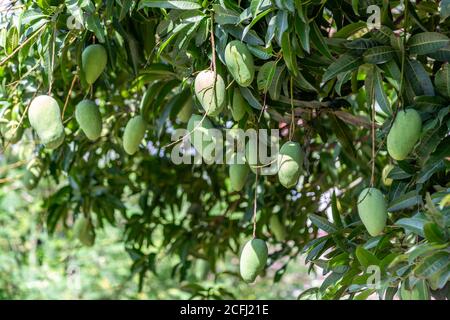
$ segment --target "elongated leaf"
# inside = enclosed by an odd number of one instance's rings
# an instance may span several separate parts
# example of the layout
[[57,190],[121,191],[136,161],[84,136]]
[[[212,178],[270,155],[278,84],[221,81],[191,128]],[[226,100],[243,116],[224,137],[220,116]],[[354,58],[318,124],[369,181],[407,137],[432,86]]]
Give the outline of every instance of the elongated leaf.
[[438,252],[424,259],[414,270],[415,276],[423,278],[429,277],[436,273],[440,272],[440,271],[445,269],[450,263],[450,254],[446,252]]
[[316,22],[312,22],[311,24],[312,26],[310,31],[310,35],[311,41],[312,43],[319,52],[326,57],[330,59],[334,59],[333,58],[325,41],[323,36],[320,31],[319,27],[317,26]]
[[435,78],[435,86],[439,93],[446,97],[450,97],[450,70],[447,63],[436,73]]
[[348,54],[343,54],[342,56],[330,65],[326,71],[323,76],[323,82],[326,82],[337,76],[340,72],[341,73],[353,70],[359,67],[362,63],[362,58],[353,56]]
[[376,47],[373,47],[368,49],[364,54],[364,60],[366,63],[379,64],[385,63],[389,61],[394,58],[395,52],[394,48],[393,48],[389,46],[380,46]]
[[283,52],[283,58],[289,71],[296,77],[298,75],[298,71],[297,58],[294,52],[293,53],[292,43],[290,37],[289,38],[290,33],[286,32],[285,32],[282,37],[281,45]]
[[230,24],[234,25],[239,23],[240,20],[239,13],[238,13],[234,11],[217,4],[215,4],[214,6],[213,4],[214,16],[214,22],[219,24],[221,25]]
[[164,1],[156,0],[142,0],[139,4],[138,9],[141,9],[147,7],[161,8],[186,10],[201,9],[201,5],[195,0],[168,0]]
[[444,20],[448,17],[450,16],[450,0],[441,0],[440,3],[440,8],[439,6],[440,11],[440,15],[442,20]]
[[345,26],[339,30],[334,34],[333,35],[334,38],[343,38],[345,39],[349,37],[355,33],[365,28],[367,28],[367,23],[362,21],[360,21]]
[[416,217],[414,218],[403,218],[398,221],[394,224],[401,227],[408,231],[421,236],[424,237],[424,232],[423,230],[424,226],[428,221],[429,220],[421,219]]
[[309,214],[308,216],[312,223],[319,228],[329,233],[333,233],[338,231],[338,229],[331,223],[325,218],[314,214]]
[[263,92],[265,95],[269,89],[272,83],[273,78],[275,73],[277,63],[275,62],[277,61],[269,61],[262,66],[258,72],[257,78],[257,82],[258,90]]
[[247,87],[240,87],[240,90],[242,95],[249,104],[254,108],[258,110],[260,110],[262,107],[261,103],[259,101]]
[[407,193],[406,193],[395,199],[390,203],[389,204],[388,211],[392,212],[397,211],[415,206],[416,206],[422,203],[422,199],[420,195],[419,194],[418,196],[416,191],[411,191]]
[[420,62],[415,60],[406,59],[406,79],[413,89],[416,95],[425,95],[434,96],[434,88],[432,84],[431,80],[428,74]]
[[272,100],[278,100],[280,96],[281,91],[282,81],[283,80],[282,76],[284,72],[285,67],[284,65],[276,68],[273,78],[272,82],[269,88],[269,94]]
[[369,251],[363,247],[359,245],[356,249],[355,253],[358,260],[363,267],[367,268],[374,265],[378,266],[380,262],[378,258]]
[[440,33],[434,32],[424,32],[412,36],[409,40],[407,44],[408,44],[409,51],[411,54],[415,54],[422,55],[432,53],[446,46],[450,43],[450,39],[446,36]]

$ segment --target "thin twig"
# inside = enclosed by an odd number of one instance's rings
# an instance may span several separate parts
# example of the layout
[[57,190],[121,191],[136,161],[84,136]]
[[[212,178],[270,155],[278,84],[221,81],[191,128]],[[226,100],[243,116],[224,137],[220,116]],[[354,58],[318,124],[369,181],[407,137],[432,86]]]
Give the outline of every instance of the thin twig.
[[63,109],[62,116],[62,120],[64,120],[64,117],[67,105],[71,95],[73,88],[78,77],[77,74],[75,74],[72,81],[68,94],[67,94]]

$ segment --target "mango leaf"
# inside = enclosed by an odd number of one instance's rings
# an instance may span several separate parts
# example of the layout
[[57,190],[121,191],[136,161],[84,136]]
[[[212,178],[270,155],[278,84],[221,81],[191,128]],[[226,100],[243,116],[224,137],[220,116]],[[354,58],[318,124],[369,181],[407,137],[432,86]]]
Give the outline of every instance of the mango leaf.
[[272,83],[273,78],[276,70],[277,62],[275,61],[269,61],[262,66],[258,72],[257,79],[257,84],[258,90],[263,92],[265,95],[269,89]]
[[380,64],[385,63],[389,61],[394,58],[395,51],[393,47],[387,46],[377,46],[379,47],[374,47],[370,48],[365,52],[363,56],[365,63]]
[[338,229],[331,223],[325,218],[314,214],[309,214],[308,217],[315,226],[329,233],[333,233],[338,231]]
[[416,206],[422,203],[422,199],[420,195],[418,195],[416,191],[411,191],[407,193],[402,195],[390,202],[388,207],[388,211],[391,212],[397,211],[415,206]]
[[355,254],[358,260],[363,267],[367,268],[374,265],[378,266],[380,263],[379,259],[369,251],[363,247],[359,245],[356,249]]
[[436,73],[435,78],[435,86],[439,93],[446,97],[450,97],[450,70],[447,63]]
[[173,9],[186,10],[201,9],[202,7],[200,3],[199,5],[199,2],[195,0],[168,0],[164,1],[156,0],[141,0],[138,7],[139,10],[146,7],[159,8]]
[[298,75],[298,71],[297,58],[294,51],[293,50],[292,46],[292,42],[290,38],[290,33],[286,32],[282,35],[281,45],[283,53],[283,58],[289,71],[296,77]]
[[439,7],[440,11],[441,20],[445,20],[446,18],[450,16],[450,0],[441,0],[440,3]]
[[295,29],[300,43],[303,49],[309,54],[310,52],[310,26],[309,24],[304,22],[300,17],[296,16],[295,19]]
[[324,83],[335,77],[340,73],[350,71],[355,69],[359,67],[363,62],[361,57],[356,57],[349,54],[344,54],[331,64],[325,72],[322,79]]
[[437,172],[444,170],[446,169],[445,163],[443,159],[441,159],[441,160],[427,164],[421,171],[418,176],[417,183],[424,183],[430,179],[432,175],[433,175]]
[[382,44],[386,45],[390,44],[390,40],[393,35],[393,32],[389,27],[382,25],[380,29],[376,29],[372,31],[372,37],[378,42]]
[[415,54],[422,55],[432,53],[446,46],[450,43],[450,39],[443,34],[435,32],[424,32],[412,36],[408,41],[407,45],[411,54]]
[[414,274],[418,277],[423,278],[431,277],[432,275],[441,271],[448,267],[450,263],[450,253],[440,251],[426,258],[419,264],[418,264],[414,270]]
[[277,33],[275,34],[276,40],[281,46],[282,40],[282,36],[287,32],[288,28],[288,13],[285,11],[281,10],[277,12],[276,19],[276,29]]
[[310,35],[311,41],[317,50],[323,55],[328,58],[332,60],[333,58],[325,41],[323,36],[320,31],[320,30],[315,21],[311,23],[312,26],[310,31]]
[[447,239],[443,231],[439,227],[436,223],[432,222],[431,222],[424,224],[424,231],[425,237],[429,242],[440,243],[446,243]]
[[432,84],[431,80],[428,74],[420,62],[415,60],[406,59],[406,79],[411,86],[414,91],[416,95],[423,95],[434,96],[434,88]]
[[276,68],[275,71],[272,82],[269,88],[269,94],[272,100],[278,100],[280,96],[282,83],[283,77],[282,79],[283,72],[285,68],[285,65]]
[[214,16],[214,22],[219,24],[221,25],[230,24],[234,25],[238,24],[240,20],[239,13],[238,13],[233,10],[229,9],[217,4],[213,4]]
[[424,225],[428,222],[428,220],[417,218],[419,217],[414,217],[412,218],[403,218],[396,221],[395,225],[396,225],[405,229],[405,230],[421,236],[425,237],[423,229]]
[[242,34],[242,38],[244,38],[246,35],[255,24],[265,16],[276,9],[273,8],[270,8],[260,13],[255,17],[252,20],[250,24],[245,27]]
[[339,30],[334,34],[333,35],[334,38],[343,38],[345,39],[349,37],[355,33],[365,28],[367,28],[367,23],[362,21],[352,23],[345,26]]
[[240,87],[240,90],[242,95],[247,102],[254,108],[258,110],[262,110],[262,106],[260,102],[259,101],[247,87]]

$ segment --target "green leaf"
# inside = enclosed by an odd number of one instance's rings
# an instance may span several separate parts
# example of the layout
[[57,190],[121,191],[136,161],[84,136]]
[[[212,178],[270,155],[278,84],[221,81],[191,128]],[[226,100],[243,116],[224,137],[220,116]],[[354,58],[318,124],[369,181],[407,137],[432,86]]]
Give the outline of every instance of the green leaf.
[[342,38],[346,39],[355,33],[365,28],[367,28],[367,23],[362,21],[352,23],[345,26],[339,30],[335,33],[333,35],[334,38]]
[[311,22],[312,27],[310,31],[310,35],[311,41],[312,43],[319,52],[324,56],[332,60],[333,60],[333,58],[325,41],[323,36],[320,31],[320,30],[315,21]]
[[450,16],[450,0],[441,0],[440,3],[439,7],[440,11],[441,20],[445,20],[446,18]]
[[242,38],[246,36],[246,35],[255,24],[265,16],[276,9],[272,8],[270,8],[260,13],[253,19],[252,20],[250,24],[245,27],[242,34]]
[[238,13],[233,10],[229,9],[217,4],[213,4],[214,18],[214,22],[219,24],[221,25],[230,24],[234,25],[238,24],[240,20],[239,13]]
[[390,212],[398,211],[404,209],[419,205],[422,203],[422,199],[420,195],[418,195],[416,191],[411,191],[407,193],[400,196],[389,203],[388,210]]
[[273,78],[273,79],[269,88],[269,94],[272,100],[278,100],[280,96],[282,83],[283,79],[282,76],[284,72],[285,67],[284,65],[276,68]]
[[362,64],[362,58],[353,56],[348,54],[344,54],[329,66],[323,76],[322,80],[324,83],[330,80],[338,75],[338,74],[356,69]]
[[428,181],[431,177],[433,175],[437,172],[442,171],[446,169],[445,163],[443,159],[440,159],[440,160],[427,164],[421,171],[418,176],[417,183],[424,183]]
[[247,102],[254,108],[258,110],[262,110],[262,106],[260,102],[259,101],[247,87],[239,87],[242,95]]
[[258,90],[264,92],[262,93],[266,94],[270,87],[272,83],[276,69],[277,63],[276,61],[269,61],[262,66],[258,72],[257,79],[257,84]]
[[421,236],[424,237],[423,227],[428,221],[424,219],[416,218],[418,217],[412,218],[403,218],[396,221],[395,225],[399,226],[405,229],[405,230]]
[[300,17],[296,16],[295,19],[295,26],[296,34],[303,49],[309,54],[310,52],[310,26],[309,24],[304,22]]
[[157,8],[175,9],[184,10],[202,9],[201,3],[200,5],[199,2],[195,0],[168,0],[164,1],[156,0],[141,0],[138,7],[139,10],[146,7]]
[[343,226],[343,225],[338,207],[338,201],[334,190],[333,193],[331,201],[332,214],[334,223],[338,228],[342,228]]
[[414,270],[414,272],[417,277],[424,278],[430,277],[435,274],[447,268],[450,263],[450,254],[446,252],[438,252],[424,259]]
[[377,41],[382,44],[386,45],[390,44],[391,38],[394,35],[392,30],[389,27],[385,26],[381,26],[381,28],[380,29],[376,29],[372,31],[372,37]]
[[450,97],[450,70],[447,63],[436,73],[434,82],[435,82],[436,89],[437,89],[439,93],[448,98]]
[[446,46],[450,43],[450,39],[443,34],[435,32],[424,32],[412,36],[408,41],[407,45],[411,54],[415,54],[422,55],[432,53]]
[[424,225],[424,231],[425,237],[429,242],[440,243],[446,243],[447,239],[444,232],[441,230],[437,224],[433,222],[429,222]]
[[366,63],[378,64],[382,64],[387,62],[394,58],[395,54],[395,49],[389,46],[377,46],[379,47],[374,47],[367,49],[363,56]]
[[423,95],[434,96],[434,88],[432,84],[431,80],[428,74],[420,62],[415,60],[406,59],[406,79],[411,85],[416,95]]
[[308,217],[315,226],[329,233],[333,233],[338,231],[338,229],[331,223],[325,218],[314,214],[309,214]]
[[380,263],[379,259],[369,251],[362,247],[363,246],[358,246],[356,249],[355,253],[358,260],[363,267],[367,268],[374,265],[378,266]]
[[298,71],[297,58],[295,54],[295,52],[293,52],[292,43],[292,42],[289,36],[291,34],[287,32],[285,32],[282,37],[281,45],[283,53],[283,58],[289,71],[296,77],[298,75]]

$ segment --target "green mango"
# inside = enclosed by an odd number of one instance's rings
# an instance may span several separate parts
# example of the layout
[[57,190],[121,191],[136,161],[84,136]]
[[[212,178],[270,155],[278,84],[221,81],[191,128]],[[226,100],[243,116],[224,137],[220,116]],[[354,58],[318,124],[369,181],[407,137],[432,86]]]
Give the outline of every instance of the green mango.
[[379,189],[373,188],[365,188],[360,194],[358,198],[358,202],[357,206],[359,215],[364,225],[371,236],[376,236],[380,234],[383,230],[386,224],[387,216],[387,208],[386,203],[384,197],[382,193]]
[[240,272],[241,276],[245,282],[250,283],[254,282],[256,278],[265,268],[268,256],[268,249],[266,244],[263,240],[255,238],[247,242],[244,246],[241,253],[240,260]]
[[399,294],[401,300],[430,300],[430,294],[425,280],[419,280],[414,286],[413,288],[409,289],[406,288],[406,286],[405,282],[402,283]]
[[13,120],[7,121],[6,119],[2,119],[0,120],[6,120],[5,122],[2,121],[0,124],[0,131],[5,140],[12,144],[14,144],[20,141],[23,135],[24,131],[23,125],[19,125],[19,121]]
[[390,164],[389,164],[385,166],[382,171],[382,178],[383,184],[387,186],[391,186],[393,181],[393,179],[392,178],[388,178],[388,176],[391,171],[394,167],[394,165]]
[[231,188],[235,191],[241,191],[245,185],[247,178],[248,175],[250,170],[247,164],[243,160],[244,163],[237,163],[237,156],[238,155],[234,154],[231,159],[232,162],[229,167],[229,175],[231,184]]
[[277,214],[273,214],[270,218],[269,223],[270,230],[271,230],[274,236],[277,241],[281,242],[285,241],[286,237],[286,230],[284,226],[279,219]]
[[185,102],[180,110],[177,115],[178,120],[183,123],[184,123],[188,122],[193,112],[193,101],[191,96],[189,96],[187,100]]
[[95,231],[90,220],[84,217],[84,216],[80,216],[75,223],[73,228],[74,234],[79,240],[83,245],[91,247],[95,242]]
[[141,142],[145,135],[147,124],[140,115],[139,115],[130,119],[127,124],[124,131],[123,140],[123,145],[124,149],[127,154],[132,155],[138,151]]
[[29,190],[34,189],[37,185],[42,175],[43,171],[43,164],[41,160],[37,158],[34,158],[27,166],[25,172],[21,179],[22,183],[25,187],[25,188]]
[[77,104],[75,112],[75,117],[81,129],[85,134],[89,140],[95,140],[99,138],[101,134],[102,128],[102,118],[98,107],[93,101],[87,100],[82,100]]
[[102,45],[98,44],[93,44],[85,48],[82,54],[82,67],[85,77],[86,82],[91,85],[95,82],[104,70],[106,66],[107,62],[107,53],[105,49]]
[[226,103],[226,89],[224,81],[220,74],[216,74],[215,87],[214,86],[214,72],[209,70],[204,70],[199,73],[195,78],[194,87],[196,95],[203,109],[207,112],[208,116],[217,116],[223,109]]
[[232,101],[231,110],[232,116],[235,121],[240,121],[244,116],[246,112],[247,108],[247,104],[242,95],[239,89],[240,88],[235,88],[233,92],[233,97]]
[[390,131],[387,137],[387,149],[390,156],[396,160],[404,160],[413,149],[419,139],[422,128],[422,122],[419,113],[413,109],[408,109],[404,111],[400,110],[398,113]]
[[254,64],[253,57],[245,44],[237,40],[233,40],[226,45],[224,57],[226,65],[229,71],[235,80],[240,86],[245,87],[249,86],[252,82],[254,78],[255,70]]
[[288,141],[281,147],[279,152],[278,173],[279,180],[282,185],[287,188],[290,188],[296,185],[300,176],[303,163],[303,152],[299,143],[290,141]]
[[52,149],[59,147],[62,143],[65,135],[59,105],[55,99],[46,95],[42,95],[33,99],[28,110],[28,116],[30,124],[36,132],[40,140],[47,148]]
[[209,163],[213,162],[215,158],[214,151],[212,154],[209,152],[203,152],[208,148],[212,147],[211,145],[214,141],[208,130],[215,128],[209,119],[200,115],[193,114],[190,118],[187,125],[187,130],[189,134],[189,141],[200,155]]

